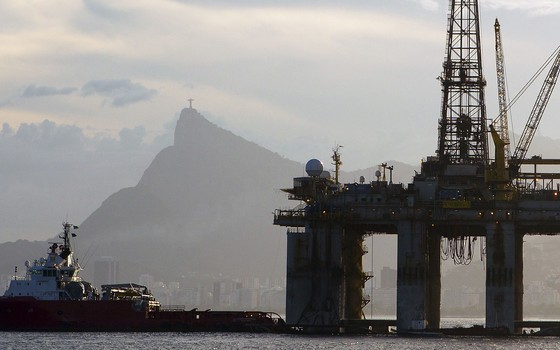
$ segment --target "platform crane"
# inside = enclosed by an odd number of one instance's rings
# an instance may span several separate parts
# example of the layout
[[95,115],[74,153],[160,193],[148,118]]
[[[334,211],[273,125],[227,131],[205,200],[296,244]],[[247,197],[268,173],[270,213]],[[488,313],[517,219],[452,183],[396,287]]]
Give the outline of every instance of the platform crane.
[[510,158],[510,146],[508,126],[508,117],[507,113],[508,109],[506,98],[506,85],[505,72],[504,55],[499,21],[496,17],[494,28],[495,28],[495,43],[496,61],[497,81],[499,116],[492,124],[497,130],[501,139],[504,144],[504,154],[506,161]]
[[488,169],[486,174],[487,182],[492,183],[495,190],[496,199],[509,199],[507,186],[517,176],[547,105],[558,78],[560,67],[560,46],[552,54],[543,67],[555,57],[554,61],[545,79],[516,148],[512,156],[510,155],[508,123],[507,112],[511,106],[506,103],[505,73],[504,56],[499,22],[497,18],[494,25],[495,31],[496,64],[499,110],[499,115],[489,127],[495,147],[495,163]]
[[510,175],[512,179],[517,175],[522,164],[526,156],[528,150],[550,98],[558,79],[560,67],[560,47],[558,47],[551,57],[556,55],[553,63],[542,86],[536,101],[533,107],[528,120],[524,128],[523,132],[514,152],[509,161],[510,165]]
[[511,198],[510,175],[507,169],[507,163],[510,156],[510,147],[508,125],[508,115],[507,117],[508,106],[506,100],[506,88],[505,75],[504,56],[499,22],[496,18],[494,27],[495,31],[495,41],[496,63],[497,81],[499,109],[499,115],[489,127],[489,128],[495,148],[494,163],[487,162],[488,166],[485,173],[487,183],[490,184],[494,192],[495,199],[500,200],[507,200]]

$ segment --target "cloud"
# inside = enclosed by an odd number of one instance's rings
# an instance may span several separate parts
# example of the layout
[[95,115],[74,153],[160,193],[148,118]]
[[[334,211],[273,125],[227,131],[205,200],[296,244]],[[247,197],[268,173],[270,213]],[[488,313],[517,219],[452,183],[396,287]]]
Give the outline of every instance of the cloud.
[[0,107],[10,106],[14,104],[13,103],[11,100],[3,100],[5,101],[0,101]]
[[0,220],[2,227],[0,234],[0,241],[13,240],[24,237],[28,239],[45,239],[45,223],[56,222],[66,214],[74,223],[79,223],[91,213],[112,193],[124,187],[134,186],[157,152],[171,144],[143,142],[144,127],[140,126],[120,131],[120,139],[99,135],[87,135],[81,127],[45,120],[38,123],[22,123],[16,128],[7,123],[0,124],[0,163],[2,167],[0,174],[0,193],[2,197],[0,204]]
[[39,149],[45,150],[50,149],[81,149],[82,147],[84,136],[82,130],[76,126],[68,125],[60,125],[48,120],[44,120],[41,124],[29,123],[31,124],[24,123],[20,125],[14,136],[15,138],[24,144],[30,145]]
[[148,88],[138,83],[134,83],[128,79],[108,79],[106,80],[93,80],[86,83],[81,90],[83,96],[98,95],[112,99],[111,104],[116,107],[120,107],[134,103],[151,99],[151,98],[157,94],[156,90]]
[[146,129],[142,126],[138,126],[132,129],[126,128],[122,129],[119,133],[120,140],[123,147],[127,147],[131,149],[137,149],[142,143],[146,134]]
[[435,11],[439,9],[439,5],[438,1],[434,0],[408,0],[415,3],[416,3],[420,5],[424,8],[431,11]]
[[0,132],[0,136],[9,136],[13,134],[13,130],[11,126],[7,123],[3,123],[2,128],[2,129]]
[[538,16],[551,15],[555,14],[560,13],[560,2],[552,0],[489,0],[485,5],[493,9],[505,8],[507,10],[519,10],[527,12],[532,15]]
[[46,86],[36,86],[35,84],[27,86],[21,96],[26,98],[46,96],[59,95],[67,95],[77,90],[78,89],[70,87],[62,88],[58,88]]
[[104,20],[111,20],[120,19],[125,13],[114,8],[107,4],[103,4],[102,2],[95,0],[81,0],[87,10],[91,13],[95,15]]
[[[0,33],[0,40],[8,50],[1,59],[5,68],[0,89],[2,100],[12,99],[13,105],[2,108],[3,117],[13,125],[48,118],[57,122],[74,123],[95,132],[106,129],[114,138],[122,128],[143,124],[150,140],[162,127],[158,115],[169,115],[189,103],[184,101],[189,96],[196,99],[195,107],[219,116],[224,125],[255,141],[295,159],[305,152],[287,151],[286,135],[296,135],[292,124],[295,119],[299,125],[313,125],[314,132],[327,135],[336,134],[336,139],[350,148],[349,139],[353,140],[357,132],[380,125],[391,128],[398,123],[382,123],[389,116],[425,130],[425,152],[432,153],[440,97],[439,86],[434,77],[440,73],[445,40],[447,1],[437,0],[376,1],[350,0],[342,4],[338,1],[252,0],[229,1],[181,0],[161,1],[156,7],[148,0],[130,1],[82,0],[58,8],[47,3],[5,2],[0,4],[0,16],[10,29]],[[529,9],[545,8],[546,3],[538,0],[481,0],[481,14],[489,21],[494,15],[491,6],[499,6],[504,17],[504,29],[524,34],[506,36],[509,67],[520,61],[529,67],[530,58],[522,52],[539,52],[550,32],[537,31],[530,25]],[[74,86],[79,90],[67,98],[21,100],[21,81],[57,87]],[[345,161],[345,167],[366,167],[371,155],[358,162]],[[380,149],[374,139],[363,141],[363,149]],[[326,145],[314,144],[315,149],[331,149],[333,141],[326,137]],[[355,124],[363,124],[359,131],[351,130],[348,136],[342,133]],[[341,128],[340,114],[347,114],[352,111]],[[521,80],[532,72],[518,74]],[[514,25],[506,26],[508,16]],[[413,151],[404,157],[417,157]],[[418,104],[412,109],[410,100]],[[412,110],[414,117],[406,116]]]

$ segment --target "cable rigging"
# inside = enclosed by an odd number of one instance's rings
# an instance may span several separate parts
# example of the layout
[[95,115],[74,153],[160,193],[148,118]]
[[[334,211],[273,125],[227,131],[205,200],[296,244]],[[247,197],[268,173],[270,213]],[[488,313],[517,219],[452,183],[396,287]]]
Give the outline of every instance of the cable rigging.
[[441,258],[445,261],[450,259],[457,265],[469,265],[472,261],[474,256],[477,237],[475,236],[461,236],[457,237],[445,237],[442,239],[440,244],[441,248]]

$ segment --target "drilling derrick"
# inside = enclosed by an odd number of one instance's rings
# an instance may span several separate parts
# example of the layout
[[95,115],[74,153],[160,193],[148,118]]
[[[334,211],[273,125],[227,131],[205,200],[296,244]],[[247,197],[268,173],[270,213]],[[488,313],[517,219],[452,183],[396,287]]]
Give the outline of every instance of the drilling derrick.
[[[441,117],[439,121],[439,142],[436,159],[423,164],[422,176],[437,178],[435,198],[441,201],[443,208],[452,210],[469,209],[479,204],[481,200],[493,198],[485,180],[488,159],[485,98],[484,93],[486,82],[483,76],[478,4],[478,0],[451,0],[448,21],[446,54],[443,65],[443,71],[439,79],[442,86],[442,94]],[[455,264],[469,264],[472,260],[471,249],[477,241],[483,244],[477,237],[481,234],[473,229],[456,225],[440,226],[432,226],[429,236],[435,243],[443,239],[441,255],[444,260],[451,258]],[[437,258],[432,248],[431,262],[433,274],[432,279],[439,280],[439,270]],[[440,297],[437,292],[431,292],[432,301],[428,309],[432,310],[439,309]],[[444,249],[444,247],[462,247],[459,249]]]
[[444,164],[484,164],[487,158],[486,113],[484,98],[484,89],[486,82],[482,74],[482,69],[478,5],[478,0],[452,0],[450,6],[450,13],[448,25],[446,57],[443,66],[443,72],[440,78],[443,93],[441,111],[441,118],[439,124],[439,143],[438,154],[440,161]]

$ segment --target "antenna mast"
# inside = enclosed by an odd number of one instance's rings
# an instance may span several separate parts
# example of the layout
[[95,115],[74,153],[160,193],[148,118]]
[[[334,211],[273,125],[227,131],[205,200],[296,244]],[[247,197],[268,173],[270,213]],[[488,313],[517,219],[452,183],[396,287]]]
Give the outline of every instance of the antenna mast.
[[335,183],[338,184],[339,182],[339,178],[340,166],[342,165],[340,153],[339,149],[343,147],[342,145],[338,145],[334,148],[333,149],[333,153],[332,157],[333,163],[332,163],[335,167]]

